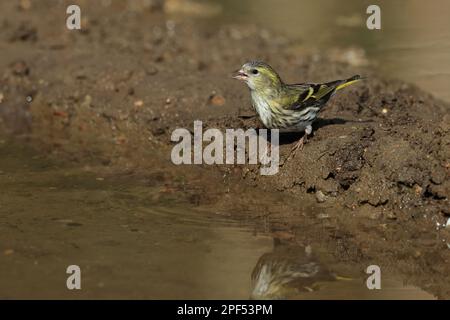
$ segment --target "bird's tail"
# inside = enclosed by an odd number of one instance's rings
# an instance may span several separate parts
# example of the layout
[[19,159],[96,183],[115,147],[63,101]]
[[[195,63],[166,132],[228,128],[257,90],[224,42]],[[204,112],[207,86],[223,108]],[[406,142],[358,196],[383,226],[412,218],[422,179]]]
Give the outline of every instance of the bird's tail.
[[346,80],[342,80],[344,81],[336,87],[335,91],[337,91],[346,87],[357,82],[364,79],[359,75],[356,75]]

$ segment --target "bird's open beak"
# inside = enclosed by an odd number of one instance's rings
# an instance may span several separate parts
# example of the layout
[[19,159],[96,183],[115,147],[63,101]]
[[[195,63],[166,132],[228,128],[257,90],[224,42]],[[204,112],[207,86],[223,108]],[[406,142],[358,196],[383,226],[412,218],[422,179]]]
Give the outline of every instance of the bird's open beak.
[[237,71],[236,71],[233,73],[232,78],[244,81],[248,79],[248,75],[241,69]]

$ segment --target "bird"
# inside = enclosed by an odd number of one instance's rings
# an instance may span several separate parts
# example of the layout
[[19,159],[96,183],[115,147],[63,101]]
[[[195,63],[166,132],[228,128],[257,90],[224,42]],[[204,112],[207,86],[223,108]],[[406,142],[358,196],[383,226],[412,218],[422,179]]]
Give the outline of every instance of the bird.
[[286,84],[272,67],[268,64],[262,61],[254,61],[243,64],[241,68],[233,73],[232,78],[245,82],[250,90],[252,104],[258,115],[261,121],[267,129],[278,129],[282,132],[304,132],[304,134],[293,147],[291,151],[295,153],[298,149],[302,149],[308,137],[312,132],[312,124],[317,119],[318,114],[334,94],[340,90],[363,79],[359,74],[344,80],[338,80],[325,83],[310,83]]
[[331,271],[315,257],[310,246],[305,247],[292,244],[284,243],[279,239],[275,238],[273,242],[273,250],[262,255],[259,259],[252,272],[251,278],[252,282],[252,287],[250,297],[252,299],[290,299],[304,292],[309,292],[318,291],[328,283],[344,279]]

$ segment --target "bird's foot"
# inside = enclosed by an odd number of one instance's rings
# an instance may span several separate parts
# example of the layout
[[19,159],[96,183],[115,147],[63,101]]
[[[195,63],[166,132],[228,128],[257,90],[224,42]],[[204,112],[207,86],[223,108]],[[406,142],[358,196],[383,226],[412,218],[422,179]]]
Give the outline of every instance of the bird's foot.
[[307,135],[305,134],[302,138],[298,140],[294,146],[292,148],[288,155],[285,159],[281,164],[281,166],[282,166],[289,160],[295,157],[296,153],[298,150],[302,150],[307,139]]
[[293,157],[291,158],[295,157],[296,154],[298,150],[303,150],[305,144],[307,140],[307,135],[305,134],[302,138],[298,140],[298,141],[293,147],[291,150],[290,155]]

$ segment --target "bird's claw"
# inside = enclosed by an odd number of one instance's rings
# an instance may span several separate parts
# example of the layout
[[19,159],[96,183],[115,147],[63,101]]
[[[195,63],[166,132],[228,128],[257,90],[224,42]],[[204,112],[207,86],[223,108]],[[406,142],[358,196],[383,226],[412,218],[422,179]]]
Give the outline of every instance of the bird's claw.
[[301,139],[296,142],[296,143],[292,148],[289,154],[281,164],[282,167],[289,159],[296,157],[295,156],[297,151],[299,150],[303,150],[304,146],[305,143],[307,138],[305,134]]
[[294,146],[291,150],[292,159],[293,158],[294,158],[298,150],[303,150],[305,142],[306,142],[306,133]]

